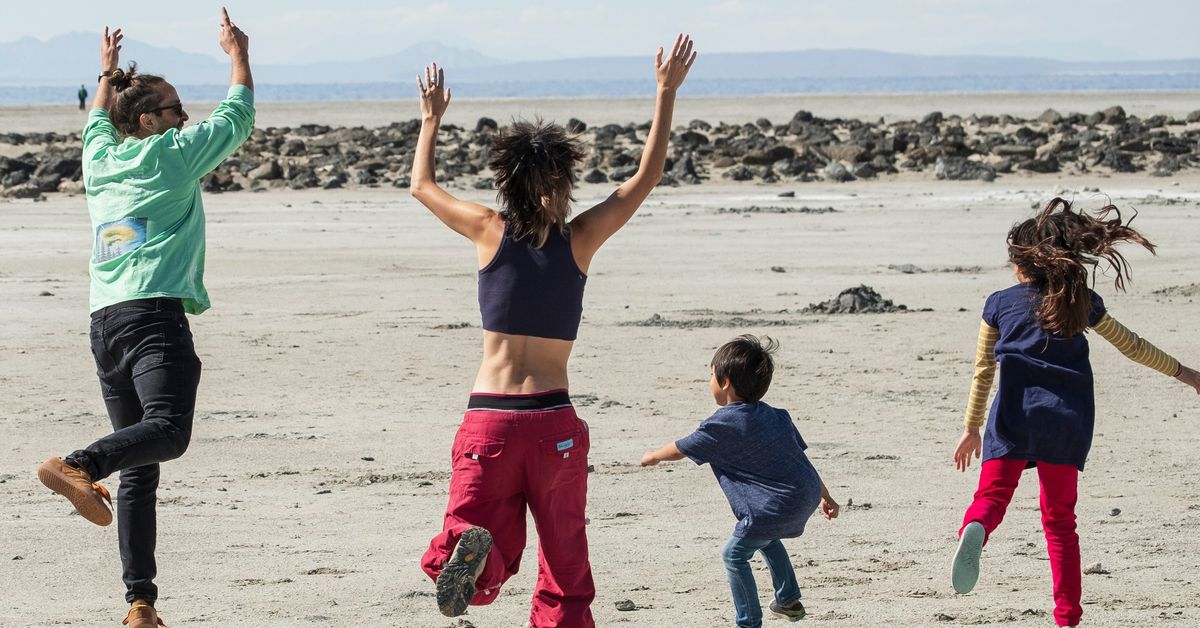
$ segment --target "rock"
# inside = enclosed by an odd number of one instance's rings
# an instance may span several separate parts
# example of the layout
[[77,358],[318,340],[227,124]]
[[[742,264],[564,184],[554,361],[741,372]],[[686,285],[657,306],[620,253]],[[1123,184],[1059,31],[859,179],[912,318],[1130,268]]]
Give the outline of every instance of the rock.
[[791,159],[795,157],[795,152],[792,148],[782,145],[777,145],[765,151],[754,151],[746,154],[742,159],[742,163],[746,165],[751,165],[766,166],[780,160]]
[[1124,109],[1120,106],[1112,106],[1101,112],[1102,118],[1102,122],[1105,124],[1115,125],[1124,123],[1127,119],[1127,115]]
[[1056,125],[1063,121],[1063,116],[1058,112],[1052,108],[1049,108],[1036,119],[1044,124]]
[[688,130],[678,135],[674,142],[677,146],[691,148],[708,145],[710,141],[706,135],[696,131]]
[[475,127],[475,133],[498,131],[499,127],[498,123],[493,118],[486,117],[479,118]]
[[778,194],[777,196],[781,198],[795,198],[795,191],[786,191]]
[[583,177],[585,182],[593,184],[604,183],[608,182],[609,178],[605,173],[598,169],[593,168]]
[[345,173],[339,172],[325,180],[321,185],[321,189],[340,189],[348,182],[348,178]]
[[613,169],[609,177],[611,181],[620,183],[629,179],[638,172],[639,166],[637,165],[630,165],[623,167]]
[[77,179],[81,177],[81,159],[69,158],[57,156],[51,156],[40,162],[32,174],[35,177],[48,176],[53,176],[59,178]]
[[1110,511],[1109,516],[1113,516],[1114,517],[1120,515],[1122,511],[1121,510],[1120,508],[1112,508]]
[[991,153],[998,156],[1005,157],[1034,157],[1036,153],[1036,149],[1032,146],[1016,144],[1000,144],[992,148]]
[[824,147],[823,152],[831,159],[852,164],[857,162],[869,153],[867,149],[859,145],[853,144],[837,144]]
[[587,130],[587,124],[577,118],[570,118],[565,127],[568,132],[574,134],[580,134]]
[[282,156],[303,156],[307,154],[307,147],[304,141],[298,138],[286,140],[279,149],[279,154]]
[[836,298],[817,304],[812,304],[800,311],[807,313],[841,314],[852,313],[885,313],[907,311],[907,307],[903,305],[894,305],[891,300],[886,300],[872,288],[864,285],[843,290]]
[[767,118],[761,117],[756,120],[755,124],[758,128],[763,130],[767,130],[771,129],[773,125],[771,123]]
[[693,154],[690,152],[676,159],[667,173],[675,180],[690,184],[699,184],[702,180],[697,172],[694,159]]
[[1100,562],[1096,562],[1088,565],[1081,572],[1086,575],[1107,575],[1111,572],[1105,569]]
[[937,160],[935,167],[935,175],[938,180],[969,180],[994,181],[996,174],[995,168],[986,164],[969,160],[964,157],[942,157]]
[[37,200],[43,198],[42,193],[37,187],[28,183],[24,183],[0,191],[0,196],[17,199],[32,199]]
[[815,118],[811,112],[804,110],[798,110],[791,119],[790,123],[810,123]]
[[854,180],[854,175],[843,165],[839,162],[835,161],[831,161],[822,170],[822,174],[829,180],[840,182],[846,182]]
[[630,611],[634,611],[638,609],[637,605],[632,601],[627,599],[623,599],[618,601],[614,603],[616,610],[626,612]]
[[861,179],[874,178],[877,174],[871,164],[867,163],[858,163],[853,165],[851,170],[854,177]]
[[927,127],[931,126],[935,127],[941,124],[944,120],[944,116],[942,112],[938,111],[933,111],[922,118],[922,119],[918,125]]
[[1191,123],[1200,122],[1200,110],[1195,110],[1186,115],[1186,122]]
[[754,173],[745,166],[736,166],[722,173],[722,177],[731,179],[734,181],[746,181],[754,179]]
[[1103,153],[1101,157],[1093,164],[1107,167],[1111,169],[1115,172],[1135,172],[1139,169],[1133,162],[1131,154],[1122,152],[1115,149],[1109,149]]
[[265,180],[276,180],[282,177],[282,169],[276,160],[268,160],[249,171],[245,176],[252,181]]
[[1043,159],[1034,159],[1019,164],[1018,168],[1028,171],[1040,173],[1051,173],[1059,171],[1060,165],[1057,159],[1053,156],[1049,156]]

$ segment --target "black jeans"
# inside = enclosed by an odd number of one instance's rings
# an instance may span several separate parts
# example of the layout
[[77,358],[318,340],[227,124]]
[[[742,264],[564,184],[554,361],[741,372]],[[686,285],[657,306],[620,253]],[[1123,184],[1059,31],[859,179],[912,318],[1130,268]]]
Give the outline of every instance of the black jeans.
[[190,329],[179,299],[156,299],[133,300],[106,307],[92,314],[90,337],[102,394],[115,432],[68,456],[66,460],[82,468],[96,481],[120,470],[120,485],[117,497],[118,534],[127,601],[142,599],[153,605],[157,597],[155,551],[156,523],[155,506],[159,475],[159,463],[179,457],[186,451],[190,438],[201,364],[195,352]]

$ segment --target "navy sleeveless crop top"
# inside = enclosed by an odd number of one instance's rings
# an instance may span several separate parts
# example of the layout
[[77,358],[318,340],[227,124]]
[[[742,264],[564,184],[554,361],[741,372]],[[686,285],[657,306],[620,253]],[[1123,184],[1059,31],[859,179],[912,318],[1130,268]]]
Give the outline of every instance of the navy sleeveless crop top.
[[573,257],[569,232],[552,229],[542,248],[535,248],[533,236],[512,239],[507,225],[497,254],[478,274],[478,297],[484,331],[575,341],[582,314],[582,303],[586,276],[578,267]]

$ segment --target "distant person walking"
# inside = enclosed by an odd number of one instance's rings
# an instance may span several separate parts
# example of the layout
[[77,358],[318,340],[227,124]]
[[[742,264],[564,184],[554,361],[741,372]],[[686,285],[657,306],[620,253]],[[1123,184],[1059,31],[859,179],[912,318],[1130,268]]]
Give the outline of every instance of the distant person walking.
[[462,615],[469,604],[482,605],[495,601],[504,582],[517,573],[526,544],[526,507],[532,512],[539,538],[538,573],[529,617],[531,627],[589,628],[595,625],[590,608],[595,592],[588,554],[585,524],[589,428],[576,414],[569,397],[567,366],[581,319],[584,286],[593,256],[632,216],[662,178],[676,94],[696,57],[690,37],[680,34],[666,58],[660,48],[654,62],[658,86],[654,116],[637,172],[604,201],[569,221],[576,167],[585,155],[582,146],[558,125],[517,123],[493,141],[491,167],[495,177],[501,211],[455,198],[435,183],[435,143],[440,123],[451,98],[442,70],[433,65],[418,82],[423,119],[413,164],[410,192],[449,228],[471,240],[475,246],[483,333],[483,357],[463,419],[451,450],[451,477],[443,530],[431,541],[421,566],[436,583],[437,604],[446,616]]
[[242,144],[252,130],[255,115],[247,36],[221,11],[220,46],[231,58],[232,76],[228,93],[209,119],[184,129],[188,117],[175,88],[161,77],[139,74],[133,62],[125,72],[118,67],[122,32],[105,30],[101,44],[99,85],[83,135],[83,175],[94,238],[90,272],[91,343],[103,398],[115,432],[63,458],[50,458],[38,470],[38,478],[50,489],[66,497],[86,520],[105,526],[112,521],[109,493],[96,482],[120,470],[117,512],[120,553],[129,611],[124,623],[133,628],[152,628],[161,623],[156,612],[156,494],[162,462],[179,457],[188,447],[201,368],[185,313],[200,314],[211,305],[202,280],[205,261],[205,218],[198,182]]
[[81,84],[79,89],[77,95],[79,102],[79,110],[85,110],[85,103],[87,98],[89,94],[85,86]]
[[[1024,470],[1037,468],[1042,519],[1052,580],[1055,623],[1060,626],[1076,626],[1082,617],[1080,551],[1076,522],[1077,485],[1092,443],[1095,413],[1094,385],[1085,330],[1091,329],[1132,360],[1174,378],[1200,392],[1200,375],[1123,326],[1108,312],[1101,297],[1088,287],[1090,271],[1103,261],[1111,267],[1116,288],[1122,289],[1128,266],[1115,245],[1130,241],[1154,252],[1154,245],[1124,222],[1114,206],[1104,207],[1097,215],[1072,210],[1070,202],[1055,197],[1039,215],[1013,226],[1008,235],[1008,252],[1018,284],[990,295],[984,304],[977,346],[976,366],[965,417],[965,431],[953,454],[957,469],[966,471],[972,458],[983,456],[978,488],[964,516],[952,571],[952,585],[959,594],[972,591],[979,577],[981,549],[1000,524]],[[997,369],[1000,383],[989,413],[985,416],[987,397]]]

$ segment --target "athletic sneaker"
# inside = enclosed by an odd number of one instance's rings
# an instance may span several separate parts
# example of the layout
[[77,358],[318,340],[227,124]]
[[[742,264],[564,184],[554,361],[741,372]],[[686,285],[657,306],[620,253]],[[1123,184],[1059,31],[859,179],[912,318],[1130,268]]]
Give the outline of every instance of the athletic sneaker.
[[164,624],[154,608],[142,600],[135,600],[122,624],[132,628],[154,628],[161,627],[166,628]]
[[979,521],[972,521],[964,527],[960,537],[960,541],[954,557],[952,569],[952,582],[954,590],[958,593],[964,594],[972,591],[978,579],[980,571],[980,557],[985,538],[985,529]]
[[475,582],[482,572],[493,541],[490,531],[476,525],[463,532],[449,560],[444,564],[436,582],[436,597],[439,608],[444,615],[451,617],[459,616],[466,612],[469,603],[476,591]]
[[770,611],[776,614],[796,620],[805,617],[806,612],[800,600],[798,599],[786,605],[781,605],[776,601],[772,601],[769,606]]
[[90,522],[103,526],[109,525],[112,521],[112,500],[107,490],[101,485],[92,481],[87,471],[67,464],[59,457],[49,459],[39,467],[37,474],[40,481],[51,490],[67,498],[81,515]]

